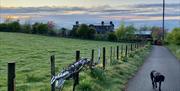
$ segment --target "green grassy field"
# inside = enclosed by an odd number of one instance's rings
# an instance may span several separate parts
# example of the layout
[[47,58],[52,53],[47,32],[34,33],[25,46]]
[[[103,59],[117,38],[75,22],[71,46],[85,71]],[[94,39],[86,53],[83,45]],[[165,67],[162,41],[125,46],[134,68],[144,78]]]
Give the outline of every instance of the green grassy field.
[[[43,36],[27,34],[15,33],[8,33],[0,32],[0,91],[6,91],[7,87],[7,63],[12,61],[16,62],[16,91],[50,91],[50,55],[55,54],[56,58],[56,70],[57,72],[61,71],[63,67],[67,67],[71,63],[75,61],[75,51],[80,49],[81,53],[81,57],[89,57],[90,59],[92,49],[95,49],[95,61],[97,58],[97,49],[99,48],[106,47],[107,53],[107,58],[109,60],[110,46],[116,47],[118,45],[123,45],[120,43],[107,42],[97,41],[83,40],[52,37]],[[135,73],[139,66],[143,63],[143,59],[148,53],[148,49],[144,50],[140,50],[140,53],[136,53],[135,58],[130,58],[131,61],[117,65],[112,66],[108,66],[106,72],[99,69],[98,68],[95,72],[101,73],[92,77],[92,73],[88,70],[80,74],[80,85],[77,86],[78,91],[121,91],[124,87],[130,77]],[[72,91],[72,80],[66,82],[65,86],[63,91]]]

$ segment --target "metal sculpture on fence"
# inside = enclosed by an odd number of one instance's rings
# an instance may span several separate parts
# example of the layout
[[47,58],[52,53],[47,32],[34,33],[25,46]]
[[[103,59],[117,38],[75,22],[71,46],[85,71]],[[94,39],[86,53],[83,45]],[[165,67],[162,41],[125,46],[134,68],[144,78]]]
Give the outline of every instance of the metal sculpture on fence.
[[70,64],[67,68],[62,70],[58,75],[52,77],[51,80],[51,85],[53,85],[54,83],[55,87],[56,88],[60,90],[58,91],[62,91],[63,87],[64,84],[66,80],[72,79],[76,80],[74,79],[78,76],[75,74],[78,74],[82,69],[83,68],[89,66],[91,67],[89,68],[93,68],[97,65],[100,64],[101,50],[99,47],[98,52],[98,57],[96,62],[92,62],[92,60],[87,58],[82,58],[78,61],[73,63],[74,64]]
[[69,65],[67,69],[63,69],[57,76],[53,76],[51,80],[51,84],[54,84],[55,82],[55,87],[60,90],[63,88],[63,85],[65,81],[70,79],[73,78],[74,74],[80,71],[81,71],[82,68],[86,66],[89,66],[91,64],[91,60],[86,58],[81,58],[78,62],[72,63],[74,64]]

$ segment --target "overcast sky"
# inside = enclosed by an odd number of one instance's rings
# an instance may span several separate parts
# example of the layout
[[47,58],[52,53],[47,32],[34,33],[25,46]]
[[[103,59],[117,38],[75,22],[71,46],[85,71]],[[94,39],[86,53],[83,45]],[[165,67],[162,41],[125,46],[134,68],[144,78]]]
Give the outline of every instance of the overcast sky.
[[[48,6],[76,6],[89,7],[93,6],[108,5],[114,6],[126,4],[141,4],[139,3],[147,4],[162,3],[163,0],[0,0],[0,2],[1,6],[6,7],[31,7]],[[165,0],[167,4],[168,3],[180,3],[180,0]]]
[[[2,22],[7,18],[17,19],[27,21],[27,20],[33,22],[44,22],[51,21],[55,22],[58,26],[63,27],[72,27],[75,21],[79,21],[82,23],[86,23],[90,24],[99,23],[102,21],[108,22],[113,21],[117,27],[121,21],[124,21],[130,24],[138,25],[142,26],[143,25],[154,25],[161,26],[162,24],[162,2],[163,0],[0,0],[0,22]],[[165,18],[167,27],[171,28],[175,26],[180,26],[180,0],[165,0],[166,1]]]

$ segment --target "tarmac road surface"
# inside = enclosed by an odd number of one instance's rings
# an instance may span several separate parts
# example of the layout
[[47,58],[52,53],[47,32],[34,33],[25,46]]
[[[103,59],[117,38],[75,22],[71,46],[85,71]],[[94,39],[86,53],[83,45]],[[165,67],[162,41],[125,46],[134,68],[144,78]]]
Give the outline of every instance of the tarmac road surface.
[[150,76],[150,72],[153,70],[155,70],[159,72],[164,75],[165,75],[165,80],[162,84],[161,89],[161,91],[180,91],[180,61],[170,52],[168,48],[161,46],[153,46],[152,51],[149,56],[146,60],[142,67],[141,67],[134,77],[130,80],[129,81],[127,87],[125,91],[160,91],[157,89],[153,89],[152,86]]

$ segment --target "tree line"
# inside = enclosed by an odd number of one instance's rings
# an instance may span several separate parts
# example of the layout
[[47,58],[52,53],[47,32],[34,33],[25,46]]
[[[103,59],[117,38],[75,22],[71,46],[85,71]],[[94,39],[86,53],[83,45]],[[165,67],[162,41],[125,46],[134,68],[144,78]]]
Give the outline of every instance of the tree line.
[[[55,24],[53,22],[41,23],[37,22],[31,25],[32,24],[20,24],[19,21],[11,21],[13,22],[0,23],[0,31],[7,32],[17,32],[33,34],[38,34],[52,36],[70,37],[73,38],[90,39],[95,40],[114,41],[119,41],[123,42],[132,41],[140,41],[144,39],[142,36],[137,36],[137,33],[143,31],[151,31],[152,40],[162,40],[162,30],[160,27],[152,26],[153,27],[147,26],[143,26],[139,28],[136,28],[133,24],[129,25],[126,25],[122,22],[116,30],[112,32],[108,32],[101,34],[96,33],[96,31],[95,29],[90,27],[86,24],[82,24],[78,27],[74,29],[70,30],[65,28],[61,28],[59,29],[55,28]],[[167,37],[166,41],[170,43],[180,44],[180,42],[177,40],[180,40],[179,36],[180,28],[175,28],[172,33],[167,33]]]

